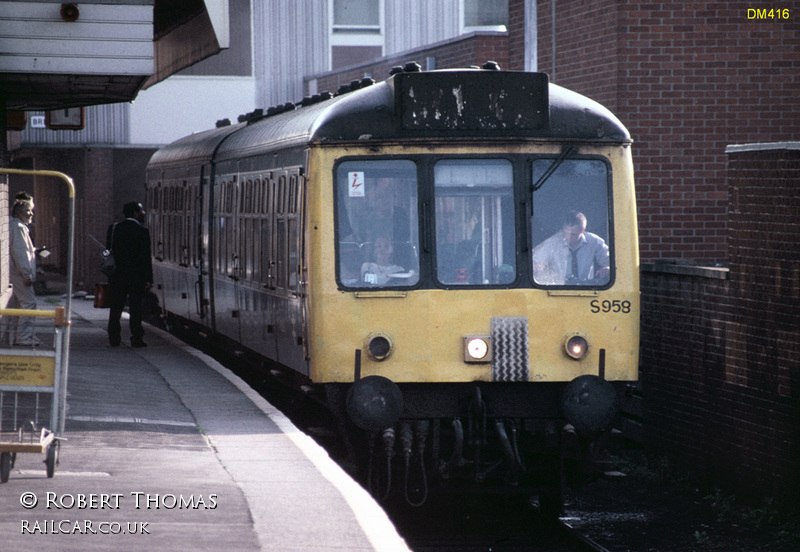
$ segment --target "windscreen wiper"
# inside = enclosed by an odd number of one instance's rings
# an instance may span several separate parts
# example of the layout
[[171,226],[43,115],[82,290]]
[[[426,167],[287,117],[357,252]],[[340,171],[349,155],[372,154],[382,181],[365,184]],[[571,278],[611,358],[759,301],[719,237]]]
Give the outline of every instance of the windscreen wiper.
[[575,146],[571,145],[564,149],[551,165],[532,187],[532,192],[534,192],[541,188],[545,182],[558,168],[563,161],[575,151]]

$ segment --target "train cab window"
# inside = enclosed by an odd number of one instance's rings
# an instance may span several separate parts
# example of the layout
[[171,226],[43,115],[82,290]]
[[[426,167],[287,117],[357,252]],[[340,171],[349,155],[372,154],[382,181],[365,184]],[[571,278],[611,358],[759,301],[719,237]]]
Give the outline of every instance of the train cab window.
[[336,178],[338,281],[347,288],[408,287],[416,285],[419,280],[419,236],[416,164],[408,160],[378,160],[374,161],[347,161],[338,165]]
[[516,280],[516,242],[515,231],[513,170],[510,161],[497,159],[470,159],[466,160],[442,160],[435,165],[436,275],[439,282],[446,285],[508,285]]
[[595,159],[576,159],[559,161],[552,159],[536,159],[532,165],[533,186],[531,231],[533,279],[540,286],[606,287],[611,281],[610,227],[609,223],[610,201],[609,170],[605,162]]

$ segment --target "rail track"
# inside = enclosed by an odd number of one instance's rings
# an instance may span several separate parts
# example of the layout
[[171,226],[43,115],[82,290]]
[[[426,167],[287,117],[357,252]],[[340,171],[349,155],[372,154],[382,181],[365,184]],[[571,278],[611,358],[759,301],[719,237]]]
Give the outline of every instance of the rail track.
[[410,509],[403,504],[390,502],[385,505],[385,509],[413,552],[611,552],[599,543],[581,533],[564,520],[548,521],[542,518],[525,493],[454,493],[450,495],[435,497],[431,504],[419,509]]
[[563,532],[568,538],[574,539],[574,542],[579,546],[573,550],[579,551],[592,552],[611,552],[606,548],[587,536],[581,533],[566,522],[559,519],[558,530]]

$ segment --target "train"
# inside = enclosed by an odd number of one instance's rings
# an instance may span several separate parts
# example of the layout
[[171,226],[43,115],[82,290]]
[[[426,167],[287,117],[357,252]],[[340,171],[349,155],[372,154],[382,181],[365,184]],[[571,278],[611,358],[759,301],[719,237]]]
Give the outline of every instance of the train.
[[413,505],[423,504],[431,489],[459,485],[533,485],[543,511],[558,516],[563,504],[563,483],[571,471],[587,470],[589,453],[618,417],[619,403],[638,378],[639,326],[639,261],[635,193],[629,131],[609,110],[589,98],[552,83],[545,73],[505,71],[490,61],[482,67],[423,71],[413,62],[397,68],[381,83],[368,78],[302,100],[249,113],[159,148],[146,167],[146,207],[154,260],[154,288],[167,319],[261,359],[264,370],[290,375],[297,386],[322,397],[364,482],[380,499],[400,495]]

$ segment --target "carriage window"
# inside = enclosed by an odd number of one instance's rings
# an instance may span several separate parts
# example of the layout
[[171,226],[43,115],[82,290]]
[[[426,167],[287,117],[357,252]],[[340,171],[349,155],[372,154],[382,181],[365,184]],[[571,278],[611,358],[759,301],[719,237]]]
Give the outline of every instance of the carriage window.
[[[607,165],[599,160],[565,160],[555,166],[555,159],[540,159],[533,162],[533,216],[531,222],[532,260],[534,280],[536,284],[547,286],[597,287],[606,285],[610,282],[609,225],[609,179]],[[550,177],[543,178],[551,170]]]
[[449,285],[503,285],[512,283],[516,278],[516,260],[513,189],[513,173],[511,163],[505,160],[472,159],[468,160],[444,160],[435,164],[436,272],[439,282]]
[[337,204],[338,276],[340,283],[350,288],[406,287],[415,285],[419,279],[417,176],[415,163],[407,160],[383,160],[379,161],[349,161],[338,165],[336,186]]

